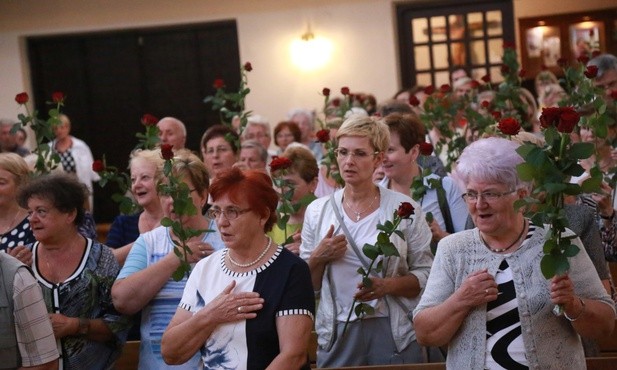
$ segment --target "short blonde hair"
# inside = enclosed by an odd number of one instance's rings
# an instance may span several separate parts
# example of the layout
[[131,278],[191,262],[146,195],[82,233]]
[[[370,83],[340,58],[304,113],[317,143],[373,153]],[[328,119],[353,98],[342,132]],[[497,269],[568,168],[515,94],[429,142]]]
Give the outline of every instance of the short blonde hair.
[[28,165],[26,161],[22,157],[17,154],[13,153],[0,153],[0,169],[7,171],[14,175],[16,185],[19,186],[24,185],[28,181],[30,177],[30,173]]
[[165,161],[162,157],[160,149],[149,150],[145,149],[137,149],[131,153],[131,156],[129,162],[129,170],[134,163],[139,161],[148,163],[154,165],[156,169],[154,177],[157,183],[161,181],[163,177],[163,169]]
[[346,119],[338,130],[336,136],[337,140],[344,136],[357,136],[369,138],[370,142],[374,149],[380,152],[384,152],[388,148],[390,139],[390,134],[388,126],[376,118],[364,116],[353,115]]

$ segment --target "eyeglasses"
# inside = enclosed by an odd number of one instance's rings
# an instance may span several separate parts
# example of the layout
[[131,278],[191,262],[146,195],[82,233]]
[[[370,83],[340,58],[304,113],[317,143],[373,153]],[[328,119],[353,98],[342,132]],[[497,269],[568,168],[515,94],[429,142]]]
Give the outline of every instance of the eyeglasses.
[[374,156],[379,153],[379,151],[375,151],[371,153],[367,152],[363,150],[358,150],[350,151],[346,149],[340,148],[334,150],[335,155],[340,159],[344,159],[351,155],[354,158],[356,158],[360,160],[367,158],[372,155],[373,156]]
[[516,190],[512,190],[504,192],[499,192],[489,191],[480,193],[474,192],[469,192],[462,194],[462,198],[468,203],[475,203],[480,198],[489,203],[493,202],[506,195],[513,194]]
[[207,148],[205,155],[214,155],[218,153],[222,153],[221,154],[231,151],[231,148],[227,147],[219,146],[220,147],[212,148]]
[[37,218],[42,219],[46,218],[50,211],[50,210],[43,208],[38,208],[33,211],[29,210],[27,212],[28,216],[26,217],[29,219],[31,219],[34,214],[35,216],[36,214]]
[[233,220],[237,219],[240,215],[250,211],[250,209],[226,208],[228,209],[223,210],[219,208],[210,208],[206,213],[207,216],[212,219],[217,219],[222,213],[227,220]]

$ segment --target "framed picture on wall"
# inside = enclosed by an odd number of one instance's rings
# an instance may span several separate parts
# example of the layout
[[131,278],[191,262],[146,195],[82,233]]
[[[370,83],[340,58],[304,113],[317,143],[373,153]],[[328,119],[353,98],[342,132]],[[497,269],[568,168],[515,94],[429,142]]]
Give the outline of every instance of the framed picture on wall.
[[569,26],[570,42],[570,46],[571,52],[574,58],[577,58],[584,54],[590,55],[595,51],[605,52],[605,49],[603,36],[604,34],[604,23],[600,21],[586,21],[578,23]]

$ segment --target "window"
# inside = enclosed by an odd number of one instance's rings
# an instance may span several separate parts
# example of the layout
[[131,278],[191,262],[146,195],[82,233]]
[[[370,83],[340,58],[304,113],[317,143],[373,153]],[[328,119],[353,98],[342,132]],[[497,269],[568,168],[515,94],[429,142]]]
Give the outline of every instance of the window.
[[462,66],[470,77],[478,79],[489,73],[493,82],[501,79],[500,67],[504,41],[514,42],[514,28],[512,4],[511,0],[473,1],[461,2],[447,1],[424,3],[400,4],[396,5],[399,41],[400,66],[402,85],[408,87],[416,85],[438,85],[450,83],[450,73],[458,67]]

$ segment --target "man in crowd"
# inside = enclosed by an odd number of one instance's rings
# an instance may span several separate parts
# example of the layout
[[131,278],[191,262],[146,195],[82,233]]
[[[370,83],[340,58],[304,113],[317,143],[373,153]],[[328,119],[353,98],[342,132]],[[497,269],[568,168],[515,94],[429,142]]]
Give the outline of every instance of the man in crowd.
[[18,145],[17,141],[17,137],[15,132],[11,132],[13,127],[15,123],[13,121],[6,119],[2,119],[0,122],[0,148],[2,152],[12,152],[24,157],[30,153],[29,150],[24,147]]
[[159,129],[159,138],[161,144],[168,144],[172,145],[174,150],[182,149],[185,148],[187,134],[185,125],[179,120],[173,117],[164,117],[156,124]]

